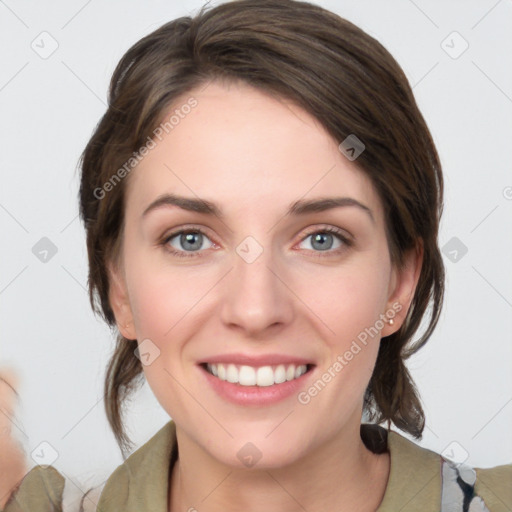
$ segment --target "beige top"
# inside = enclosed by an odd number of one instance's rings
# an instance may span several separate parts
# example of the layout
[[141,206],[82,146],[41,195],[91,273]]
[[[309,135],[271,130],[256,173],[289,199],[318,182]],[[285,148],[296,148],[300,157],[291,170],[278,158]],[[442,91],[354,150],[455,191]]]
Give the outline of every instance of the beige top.
[[[443,483],[449,479],[443,469],[443,458],[433,451],[423,448],[394,431],[388,431],[379,425],[361,424],[361,436],[367,447],[376,453],[389,450],[391,463],[389,478],[383,500],[376,512],[422,512],[467,511],[512,512],[512,463],[487,469],[475,468],[476,476],[473,495],[481,497],[472,501],[469,508],[446,507],[446,497],[452,494],[443,491],[445,497],[441,508]],[[174,421],[170,421],[112,473],[101,492],[97,509],[102,512],[168,512],[168,490],[170,470],[177,456],[177,445]],[[62,504],[65,480],[55,468],[37,466],[28,473],[2,512],[44,512],[52,510],[62,510]],[[97,499],[93,492],[84,498],[85,510],[96,510]]]

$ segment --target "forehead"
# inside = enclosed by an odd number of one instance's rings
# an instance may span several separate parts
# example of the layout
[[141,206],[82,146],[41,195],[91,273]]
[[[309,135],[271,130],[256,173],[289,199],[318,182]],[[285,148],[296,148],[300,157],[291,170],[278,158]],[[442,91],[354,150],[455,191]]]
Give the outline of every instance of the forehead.
[[155,145],[130,174],[127,202],[131,209],[142,211],[147,204],[163,193],[173,193],[209,199],[248,216],[252,210],[261,213],[261,208],[276,209],[302,198],[339,195],[349,196],[371,206],[377,216],[381,215],[380,201],[369,178],[340,152],[337,142],[327,133],[318,120],[288,100],[271,96],[243,83],[227,84],[212,82],[182,96],[164,116],[164,121],[173,119],[159,139],[155,138]]

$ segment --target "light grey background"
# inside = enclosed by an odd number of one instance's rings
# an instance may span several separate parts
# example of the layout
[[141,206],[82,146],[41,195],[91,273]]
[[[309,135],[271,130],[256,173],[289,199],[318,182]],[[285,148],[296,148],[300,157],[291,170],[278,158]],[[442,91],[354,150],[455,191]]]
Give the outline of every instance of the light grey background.
[[[67,476],[94,483],[108,475],[122,460],[104,415],[102,385],[105,366],[114,342],[109,329],[92,315],[86,291],[87,266],[84,232],[77,215],[77,159],[105,109],[108,83],[117,61],[134,42],[175,17],[195,13],[203,2],[64,0],[48,2],[0,0],[0,141],[0,231],[2,235],[0,270],[0,362],[20,369],[22,402],[18,425],[28,451],[41,450],[40,442],[48,442],[58,455],[54,465]],[[481,468],[512,462],[512,257],[512,155],[510,151],[512,136],[512,37],[512,0],[323,1],[316,2],[346,17],[381,41],[400,63],[408,77],[440,152],[446,183],[445,211],[439,239],[446,252],[447,286],[445,309],[437,329],[426,347],[408,363],[423,398],[427,420],[424,438],[418,444]],[[146,385],[133,401],[128,418],[130,432],[138,447],[169,420]],[[57,247],[57,253],[43,264],[31,250],[45,236]],[[48,57],[53,44],[59,47]],[[461,244],[468,248],[462,256]]]

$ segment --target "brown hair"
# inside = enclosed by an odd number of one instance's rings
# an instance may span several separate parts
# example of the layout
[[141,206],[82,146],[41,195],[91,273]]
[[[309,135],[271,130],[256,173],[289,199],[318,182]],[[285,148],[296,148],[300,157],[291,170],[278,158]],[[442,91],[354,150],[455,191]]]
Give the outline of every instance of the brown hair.
[[[104,186],[145,142],[177,99],[193,89],[212,80],[240,80],[276,97],[287,98],[314,116],[338,143],[354,133],[367,147],[355,162],[371,180],[384,206],[387,238],[392,263],[402,269],[406,251],[423,245],[423,262],[417,287],[404,324],[381,344],[375,368],[365,394],[364,409],[368,419],[380,423],[387,420],[417,438],[421,438],[425,420],[418,392],[403,361],[427,343],[438,321],[444,297],[444,267],[437,240],[439,224],[443,207],[443,180],[440,161],[429,130],[419,110],[406,77],[396,61],[380,43],[352,23],[316,5],[292,0],[236,0],[213,7],[203,7],[195,17],[181,17],[162,26],[133,45],[118,63],[110,83],[108,109],[97,126],[81,157],[80,215],[86,227],[89,264],[89,294],[92,307],[113,329],[116,323],[108,298],[109,285],[107,263],[118,258],[123,225],[126,179],[122,179],[106,193]],[[116,346],[106,372],[105,389],[107,418],[122,450],[129,448],[130,442],[122,424],[122,407],[125,400],[142,380],[142,365],[134,353],[137,343],[117,333]],[[415,343],[411,342],[431,301],[430,319],[424,333]]]

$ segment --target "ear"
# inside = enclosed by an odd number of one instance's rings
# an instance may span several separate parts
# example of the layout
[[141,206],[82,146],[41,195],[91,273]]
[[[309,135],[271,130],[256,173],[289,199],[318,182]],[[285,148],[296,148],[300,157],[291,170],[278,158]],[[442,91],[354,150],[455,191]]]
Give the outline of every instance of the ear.
[[[382,331],[382,337],[388,336],[399,330],[404,322],[413,299],[421,271],[423,260],[424,250],[423,243],[420,239],[417,246],[406,253],[404,259],[404,265],[403,269],[393,268],[388,294],[387,311],[394,311],[393,326],[386,323]],[[388,315],[389,319],[392,316]]]
[[137,339],[133,321],[133,316],[130,305],[124,276],[122,270],[111,262],[107,264],[109,279],[109,302],[114,314],[119,331],[126,339]]

